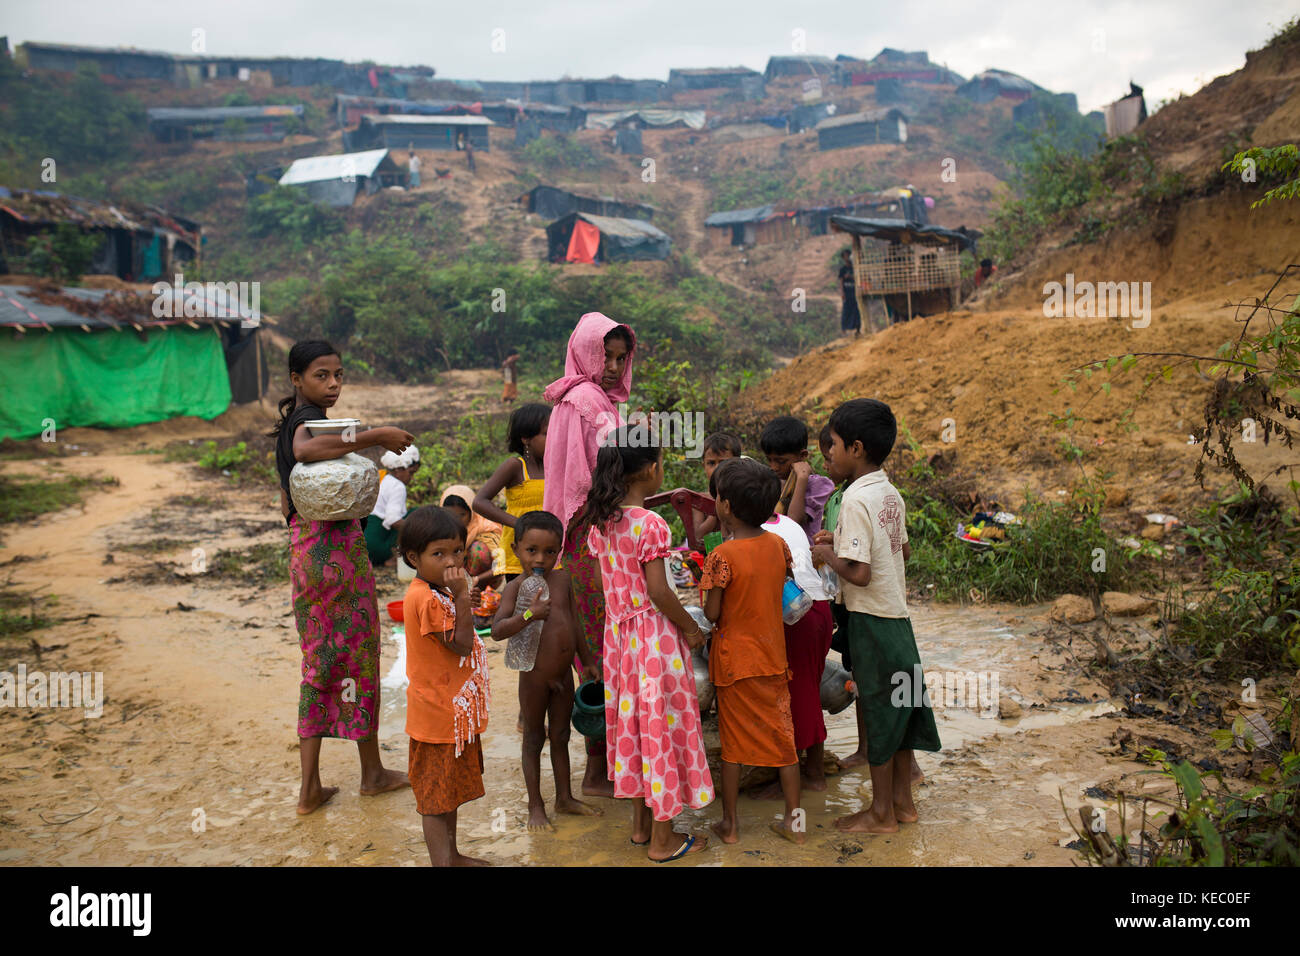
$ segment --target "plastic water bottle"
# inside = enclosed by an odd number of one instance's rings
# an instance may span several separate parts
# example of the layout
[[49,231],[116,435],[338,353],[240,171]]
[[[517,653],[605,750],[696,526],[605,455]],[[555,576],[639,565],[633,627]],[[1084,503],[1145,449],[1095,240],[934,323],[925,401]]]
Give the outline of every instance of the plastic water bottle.
[[[544,621],[539,619],[532,619],[520,632],[508,639],[505,657],[505,662],[508,668],[519,671],[531,671],[534,666]],[[531,575],[521,582],[517,595],[514,612],[517,616],[530,608],[536,596],[540,593],[544,599],[550,598],[543,568],[534,568]]]
[[790,625],[796,624],[807,612],[811,608],[813,601],[809,595],[805,592],[791,579],[786,579],[782,595],[783,609],[783,620],[785,624]]
[[706,636],[710,634],[715,625],[706,617],[702,608],[696,605],[686,606],[685,609]]
[[840,592],[840,581],[838,575],[834,572],[829,564],[824,564],[818,569],[818,573],[821,579],[822,585],[827,595],[827,599],[834,602]]

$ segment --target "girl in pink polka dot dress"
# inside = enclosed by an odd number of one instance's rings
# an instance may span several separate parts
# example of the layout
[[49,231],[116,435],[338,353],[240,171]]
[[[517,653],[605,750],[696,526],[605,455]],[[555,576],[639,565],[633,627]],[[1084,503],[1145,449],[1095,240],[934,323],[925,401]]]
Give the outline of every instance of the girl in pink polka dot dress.
[[606,750],[616,798],[633,799],[632,843],[648,846],[648,857],[655,862],[674,861],[704,848],[708,836],[676,833],[671,822],[684,808],[703,808],[715,798],[705,752],[689,651],[704,642],[700,628],[681,605],[667,579],[664,563],[672,539],[665,519],[643,507],[644,499],[662,486],[663,472],[659,447],[647,447],[653,438],[626,426],[610,433],[599,452],[589,497],[569,533],[586,533],[588,544],[601,569],[606,608],[603,666],[606,708]]

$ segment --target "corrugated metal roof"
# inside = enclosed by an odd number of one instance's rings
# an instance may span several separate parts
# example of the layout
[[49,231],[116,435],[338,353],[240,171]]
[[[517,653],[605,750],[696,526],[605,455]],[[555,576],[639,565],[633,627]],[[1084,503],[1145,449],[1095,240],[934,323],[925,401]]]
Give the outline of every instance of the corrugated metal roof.
[[603,233],[630,238],[637,238],[644,235],[665,239],[669,238],[666,233],[649,223],[643,220],[608,217],[579,212],[574,214],[595,226]]
[[974,248],[975,240],[983,234],[973,230],[960,231],[947,229],[936,225],[922,225],[903,219],[871,219],[837,215],[832,215],[829,220],[836,230],[878,239],[897,241],[904,235],[927,244],[938,244],[955,243],[964,248]]
[[349,176],[372,176],[388,155],[389,149],[384,148],[344,154],[311,157],[295,160],[278,182],[281,186],[340,179]]
[[[108,315],[85,316],[62,305],[42,303],[22,286],[0,286],[0,327],[31,329],[78,328],[89,330],[163,327],[181,324],[199,325],[241,322],[240,316],[219,318],[202,316],[169,318],[141,317],[139,321],[118,320]],[[227,297],[219,289],[215,296],[209,296],[205,288],[204,294],[184,296],[181,303],[175,304],[176,311],[183,311],[185,301],[201,301],[203,310],[214,316],[220,311],[235,310],[251,317],[251,313],[236,301],[227,307]],[[63,288],[57,294],[93,303],[100,303],[112,290],[73,288]],[[170,285],[160,298],[175,302],[174,290]]]
[[773,215],[774,207],[771,203],[764,206],[712,213],[705,220],[705,225],[719,227],[745,223],[754,223],[764,221]]
[[377,126],[388,125],[440,125],[485,126],[495,125],[489,118],[479,115],[444,114],[434,115],[380,114],[366,114],[361,120]]
[[799,54],[791,55],[773,55],[769,57],[769,63],[774,62],[780,62],[795,61],[799,62],[823,64],[833,66],[835,61],[827,55]]
[[167,58],[172,59],[177,58],[177,54],[163,51],[149,50],[123,46],[109,47],[99,47],[65,44],[27,41],[22,46],[37,50],[45,50],[77,54],[95,54],[99,55],[110,54],[119,55],[124,54]]
[[261,118],[279,116],[301,116],[305,108],[300,104],[272,104],[257,106],[188,108],[178,107],[168,108],[164,107],[147,109],[148,121],[198,122],[236,118]]
[[131,203],[111,203],[42,190],[10,189],[0,186],[0,211],[28,224],[49,224],[66,223],[88,228],[123,229],[138,231],[166,230],[176,234],[195,247],[200,241],[201,228],[198,222],[182,217],[174,216],[159,208]]
[[906,117],[900,110],[891,108],[865,111],[857,113],[827,118],[816,124],[817,130],[853,125],[861,123],[877,123],[895,117],[900,118],[906,121]]
[[744,74],[758,76],[760,72],[744,66],[735,67],[695,68],[670,68],[670,75],[677,74],[685,76],[726,75]]

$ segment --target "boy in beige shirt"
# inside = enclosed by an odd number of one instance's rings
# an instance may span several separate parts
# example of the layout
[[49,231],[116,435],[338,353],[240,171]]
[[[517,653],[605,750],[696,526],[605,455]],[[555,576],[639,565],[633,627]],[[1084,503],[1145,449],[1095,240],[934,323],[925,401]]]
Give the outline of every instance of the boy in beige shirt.
[[822,531],[813,550],[814,560],[829,564],[839,577],[848,614],[848,633],[854,677],[866,716],[868,758],[872,782],[872,806],[835,822],[836,828],[849,832],[897,833],[899,824],[917,821],[911,783],[913,750],[938,751],[941,747],[925,688],[921,664],[907,609],[904,562],[909,555],[903,499],[881,467],[893,447],[898,430],[889,406],[875,399],[854,399],[839,406],[830,418],[833,470],[852,479],[843,496],[835,532]]

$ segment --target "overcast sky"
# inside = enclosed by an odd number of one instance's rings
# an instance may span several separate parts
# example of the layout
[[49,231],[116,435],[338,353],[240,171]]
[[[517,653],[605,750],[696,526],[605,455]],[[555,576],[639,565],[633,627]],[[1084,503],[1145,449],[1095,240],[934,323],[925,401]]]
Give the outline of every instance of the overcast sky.
[[[1085,112],[1126,93],[1130,77],[1145,88],[1150,107],[1242,67],[1246,50],[1259,47],[1297,10],[1294,0],[1155,0],[1140,2],[1021,0],[986,4],[928,0],[910,3],[815,0],[748,0],[738,3],[691,0],[466,0],[454,3],[407,0],[224,0],[217,2],[131,0],[0,0],[0,35],[8,34],[11,46],[27,40],[190,52],[194,29],[204,29],[207,54],[315,56],[401,65],[425,64],[449,78],[520,80],[617,75],[666,79],[669,68],[744,65],[761,70],[769,55],[793,52],[794,31],[802,31],[806,53],[871,57],[883,47],[928,51],[931,59],[967,76],[992,66],[1018,73],[1053,91],[1075,91]],[[493,52],[493,30],[500,30],[504,51]]]

